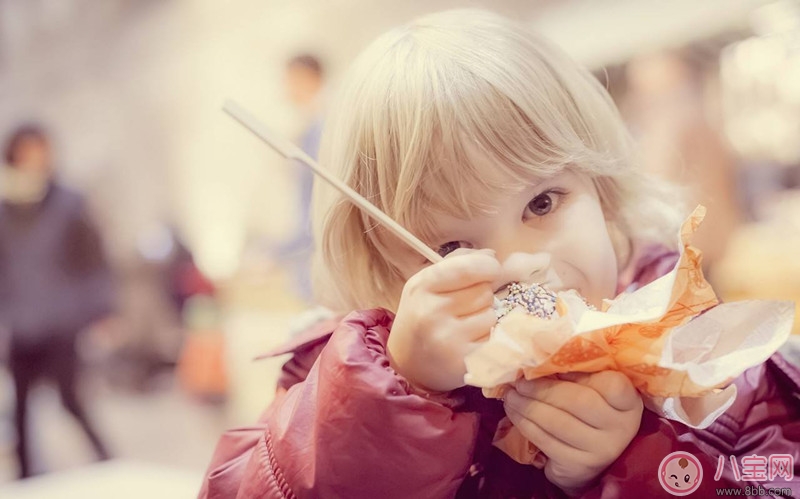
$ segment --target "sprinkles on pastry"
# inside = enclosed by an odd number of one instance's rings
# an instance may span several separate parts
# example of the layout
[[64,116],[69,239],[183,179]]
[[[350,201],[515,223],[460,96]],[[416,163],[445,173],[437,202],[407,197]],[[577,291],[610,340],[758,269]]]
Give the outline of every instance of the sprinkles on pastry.
[[556,312],[556,303],[557,297],[556,293],[538,284],[525,285],[515,281],[508,286],[508,295],[500,301],[499,306],[495,310],[498,320],[505,316],[512,310],[517,307],[521,307],[529,314],[544,319],[552,318]]

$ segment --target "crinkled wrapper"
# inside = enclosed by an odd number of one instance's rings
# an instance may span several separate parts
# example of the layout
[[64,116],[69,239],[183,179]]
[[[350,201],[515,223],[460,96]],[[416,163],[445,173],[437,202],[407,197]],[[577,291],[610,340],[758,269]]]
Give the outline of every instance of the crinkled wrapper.
[[[544,319],[528,314],[523,308],[515,308],[501,319],[491,333],[490,338],[466,358],[466,383],[482,388],[486,397],[501,398],[514,382],[522,378],[529,380],[561,373],[615,370],[625,373],[642,395],[646,407],[662,416],[699,429],[706,428],[734,402],[737,388],[730,382],[749,368],[764,362],[788,339],[793,324],[794,303],[789,301],[746,301],[721,304],[701,271],[701,253],[690,245],[690,240],[705,215],[705,209],[699,206],[685,222],[680,230],[681,256],[672,271],[646,286],[605,303],[602,311],[592,310],[575,291],[557,292],[557,312],[553,318]],[[520,463],[532,464],[539,451],[507,419],[499,425],[494,444]]]

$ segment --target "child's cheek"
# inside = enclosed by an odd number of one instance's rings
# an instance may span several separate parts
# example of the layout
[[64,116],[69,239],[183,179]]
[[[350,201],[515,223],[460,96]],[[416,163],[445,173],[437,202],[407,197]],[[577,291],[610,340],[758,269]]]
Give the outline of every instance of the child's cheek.
[[584,198],[573,205],[569,216],[561,228],[559,248],[553,251],[556,259],[562,261],[566,268],[572,267],[577,279],[570,279],[565,276],[561,276],[565,283],[579,289],[588,301],[594,305],[600,307],[603,299],[615,298],[618,271],[616,255],[600,205],[590,198]]

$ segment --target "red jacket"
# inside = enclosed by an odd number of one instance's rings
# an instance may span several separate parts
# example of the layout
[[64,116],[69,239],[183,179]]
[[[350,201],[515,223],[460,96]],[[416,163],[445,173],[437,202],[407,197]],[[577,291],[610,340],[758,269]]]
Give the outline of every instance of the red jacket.
[[[352,313],[343,319],[321,323],[270,355],[295,354],[284,366],[277,397],[256,425],[227,432],[218,444],[199,496],[207,499],[312,497],[375,498],[514,497],[564,497],[561,491],[547,481],[541,469],[516,463],[490,444],[498,422],[504,415],[501,401],[485,399],[477,388],[465,387],[437,400],[415,393],[408,383],[390,368],[385,347],[394,316],[379,309]],[[659,484],[657,471],[662,458],[679,449],[694,454],[703,464],[703,481],[693,497],[716,497],[716,488],[791,487],[794,497],[800,497],[800,481],[788,483],[777,477],[775,483],[736,481],[728,456],[793,454],[795,475],[800,479],[800,371],[776,354],[764,364],[751,369],[735,380],[739,393],[735,404],[707,430],[694,430],[645,410],[639,432],[623,454],[605,472],[584,498],[647,497],[671,497]],[[630,274],[641,285],[669,269],[675,256],[663,255],[641,261],[639,270]],[[714,480],[720,454],[725,457],[724,472],[719,482]]]

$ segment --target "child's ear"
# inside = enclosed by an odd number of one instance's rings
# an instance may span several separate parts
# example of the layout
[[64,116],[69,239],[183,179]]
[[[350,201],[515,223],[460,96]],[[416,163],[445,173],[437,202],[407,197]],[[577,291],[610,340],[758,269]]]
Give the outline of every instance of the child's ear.
[[620,227],[618,223],[612,220],[606,220],[606,225],[615,253],[617,260],[617,265],[618,271],[621,271],[628,266],[633,255],[633,243],[631,239]]

